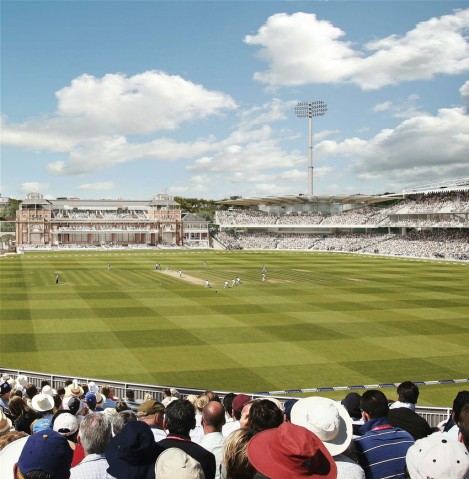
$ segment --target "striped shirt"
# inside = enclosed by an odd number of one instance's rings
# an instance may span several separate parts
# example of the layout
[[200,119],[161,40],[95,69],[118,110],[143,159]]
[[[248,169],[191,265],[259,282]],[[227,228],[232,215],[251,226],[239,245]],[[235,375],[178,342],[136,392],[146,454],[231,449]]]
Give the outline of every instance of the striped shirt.
[[410,434],[401,429],[392,427],[389,423],[386,416],[369,420],[362,426],[361,431],[363,435],[354,439],[354,441],[358,455],[359,463],[365,471],[366,479],[404,479],[405,459],[408,448],[415,442]]

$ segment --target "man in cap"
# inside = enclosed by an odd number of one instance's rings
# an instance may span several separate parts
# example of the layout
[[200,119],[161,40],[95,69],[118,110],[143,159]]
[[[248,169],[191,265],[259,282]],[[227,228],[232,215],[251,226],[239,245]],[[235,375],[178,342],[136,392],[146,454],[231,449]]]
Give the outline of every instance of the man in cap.
[[88,413],[80,423],[78,438],[79,443],[83,446],[85,457],[79,464],[71,469],[71,479],[93,478],[94,479],[106,479],[106,471],[108,467],[108,463],[105,456],[105,452],[111,438],[111,424],[105,415],[98,413]]
[[137,416],[138,420],[142,421],[149,425],[154,436],[155,441],[158,442],[167,437],[163,424],[164,420],[165,406],[164,408],[163,404],[155,400],[149,400],[141,404],[138,409]]
[[1,410],[8,416],[10,415],[9,406],[9,401],[12,388],[8,381],[5,381],[0,384],[0,410]]
[[336,463],[338,472],[337,479],[365,479],[365,474],[362,468],[344,454],[352,442],[353,430],[352,420],[346,409],[340,404],[330,399],[321,397],[310,397],[299,399],[293,406],[291,412],[291,423],[304,427],[318,436],[324,444]]
[[201,464],[205,475],[205,479],[215,479],[216,465],[215,456],[210,452],[198,444],[191,441],[190,432],[196,425],[195,410],[191,402],[187,400],[183,400],[179,399],[170,403],[167,407],[165,413],[164,428],[169,431],[167,438],[157,443],[160,446],[165,449],[175,447],[181,449]]
[[240,428],[240,423],[241,415],[243,408],[251,399],[250,397],[244,394],[238,394],[233,398],[232,405],[232,413],[233,421],[229,423],[223,428],[222,433],[226,437],[232,432]]
[[27,479],[33,471],[47,473],[51,479],[68,479],[70,475],[70,467],[72,462],[73,452],[66,438],[51,429],[47,429],[39,433],[34,434],[28,438],[19,457],[15,470],[15,478],[19,479],[22,478]]
[[282,479],[289,478],[294,479],[304,477],[313,477],[317,479],[337,479],[337,467],[332,457],[323,443],[314,433],[300,426],[285,422],[277,428],[267,429],[255,435],[248,443],[247,452],[249,460],[256,470],[271,479]]
[[361,427],[362,436],[353,439],[358,455],[359,464],[363,467],[367,479],[381,479],[389,477],[404,478],[405,456],[409,447],[415,442],[412,436],[401,429],[393,427],[388,420],[388,412],[389,408],[386,396],[379,390],[368,390],[361,397],[361,407],[365,424]]
[[85,400],[86,404],[91,412],[95,412],[96,408],[97,401],[95,393],[91,392],[87,392],[85,396]]

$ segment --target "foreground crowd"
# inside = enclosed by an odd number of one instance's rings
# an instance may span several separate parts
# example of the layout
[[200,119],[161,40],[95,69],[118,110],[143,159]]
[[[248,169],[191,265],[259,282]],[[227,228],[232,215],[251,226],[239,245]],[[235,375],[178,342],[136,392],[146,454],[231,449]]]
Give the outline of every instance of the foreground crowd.
[[253,399],[243,394],[228,393],[222,400],[212,391],[181,398],[177,389],[167,390],[161,403],[148,394],[143,401],[136,401],[132,390],[126,390],[126,399],[115,398],[111,386],[99,387],[93,382],[81,386],[77,381],[68,381],[62,389],[56,391],[45,381],[39,389],[21,375],[14,379],[4,375],[0,383],[0,472],[2,479],[187,479],[242,479],[261,478],[284,479],[305,477],[331,479],[383,479],[387,478],[434,479],[469,479],[469,391],[460,391],[454,400],[451,417],[437,428],[432,428],[415,410],[419,392],[416,384],[406,381],[397,387],[397,401],[390,402],[380,390],[368,390],[361,395],[352,391],[340,403],[321,396],[287,400],[283,404],[274,398]]

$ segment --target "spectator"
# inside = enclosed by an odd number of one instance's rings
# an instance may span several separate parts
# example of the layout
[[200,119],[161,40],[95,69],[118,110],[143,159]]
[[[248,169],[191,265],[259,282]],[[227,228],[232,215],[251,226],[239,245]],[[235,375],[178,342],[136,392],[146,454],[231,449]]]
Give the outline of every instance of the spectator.
[[464,445],[454,441],[444,433],[440,434],[438,433],[417,441],[409,448],[406,455],[406,466],[409,479],[467,479],[469,476],[469,455]]
[[321,397],[311,397],[300,399],[293,407],[291,413],[291,422],[307,429],[319,437],[333,458],[336,464],[338,473],[337,479],[365,479],[365,474],[362,468],[345,454],[351,444],[353,433],[353,428],[352,421],[346,409],[340,404],[330,399]]
[[204,436],[204,430],[202,424],[202,413],[204,408],[209,401],[209,397],[204,394],[200,394],[196,399],[193,404],[194,404],[196,416],[196,425],[190,432],[190,436],[192,441],[198,444],[201,442]]
[[226,421],[224,427],[223,425],[222,432],[225,437],[226,437],[225,431],[229,428],[231,424],[234,420],[232,414],[232,404],[233,400],[236,395],[233,393],[229,393],[224,396],[223,400],[223,404],[225,411],[225,417]]
[[282,411],[275,403],[268,399],[261,399],[253,402],[248,413],[248,427],[256,433],[264,430],[278,427],[283,423],[284,415]]
[[163,426],[164,418],[165,408],[162,403],[155,400],[150,400],[141,404],[138,410],[137,414],[138,420],[145,422],[150,427],[153,434],[156,442],[166,438],[167,436]]
[[91,392],[87,392],[85,396],[85,401],[87,406],[91,412],[94,412],[96,410],[97,400],[95,393]]
[[0,408],[0,436],[6,434],[12,430],[13,430],[13,426],[12,422]]
[[398,428],[394,428],[389,422],[387,417],[389,408],[386,396],[380,390],[368,390],[362,395],[361,406],[365,423],[361,428],[362,436],[353,439],[357,450],[359,463],[364,468],[366,479],[383,479],[389,477],[404,478],[405,456],[408,448],[415,442],[410,434]]
[[162,404],[166,407],[172,400],[171,392],[170,388],[167,388],[163,389],[163,396]]
[[220,467],[225,439],[222,433],[222,428],[225,423],[225,410],[221,403],[216,401],[210,401],[204,408],[202,414],[202,424],[204,435],[200,443],[200,445],[209,451],[214,454],[216,462],[216,472],[215,477],[218,479],[220,476]]
[[102,387],[102,393],[104,397],[103,409],[111,408],[115,408],[116,406],[117,398],[114,397],[114,390],[110,385],[106,385]]
[[140,405],[140,404],[135,401],[135,395],[134,390],[130,389],[126,389],[125,394],[126,394],[125,403],[127,404],[128,408],[135,412],[137,412]]
[[419,392],[418,386],[414,383],[410,381],[405,381],[397,386],[398,400],[394,402],[390,405],[390,409],[405,407],[415,411],[417,400],[418,400]]
[[226,439],[224,445],[223,450],[221,472],[221,476],[225,479],[253,479],[256,473],[256,470],[251,463],[248,457],[247,450],[248,444],[254,435],[254,432],[248,429],[238,429],[230,434]]
[[294,405],[298,400],[299,399],[288,399],[290,400],[286,400],[284,404],[284,409],[285,421],[290,422],[291,422],[291,411]]
[[250,401],[250,397],[244,394],[238,394],[233,398],[232,405],[232,412],[233,422],[225,427],[222,432],[225,437],[226,437],[232,432],[240,428],[240,423],[241,413],[243,408],[246,403]]
[[249,428],[249,418],[250,410],[253,404],[256,400],[251,400],[244,404],[244,405],[241,411],[241,415],[240,417],[239,424],[240,429],[245,429]]
[[97,413],[89,413],[80,423],[78,438],[85,452],[85,456],[81,463],[71,469],[71,474],[70,479],[81,479],[85,478],[102,479],[106,479],[108,464],[105,453],[111,438],[111,425],[108,419],[103,414]]
[[469,391],[460,391],[456,396],[453,402],[452,413],[450,418],[446,424],[444,429],[453,440],[458,440],[459,430],[458,424],[459,418],[460,413],[465,405],[469,403]]
[[60,410],[55,414],[51,424],[51,428],[66,438],[69,442],[69,444],[73,451],[73,457],[71,466],[72,468],[81,462],[85,456],[85,452],[81,444],[78,443],[78,437],[79,423],[77,418],[68,411]]
[[355,392],[352,392],[347,394],[345,398],[341,402],[349,414],[352,420],[353,432],[353,437],[357,437],[362,434],[360,434],[360,429],[364,422],[362,418],[362,413],[360,407],[361,395]]
[[271,479],[279,479],[309,476],[326,479],[335,479],[337,475],[337,467],[332,457],[323,443],[314,433],[300,426],[286,422],[277,428],[265,430],[255,435],[249,442],[247,452],[249,460],[255,469]]
[[42,477],[49,477],[52,479],[68,479],[70,474],[73,452],[66,438],[51,429],[47,429],[38,434],[34,434],[28,438],[19,457],[17,465],[17,476],[26,479]]
[[34,396],[38,394],[38,390],[36,386],[34,384],[30,383],[25,388],[26,398],[27,396],[26,402],[29,407],[32,407],[32,400]]
[[32,400],[32,409],[38,413],[39,413],[39,416],[47,420],[51,423],[54,413],[54,406],[55,408],[54,400],[51,395],[41,393],[34,396]]
[[83,388],[79,385],[78,380],[76,380],[76,379],[72,381],[72,383],[65,387],[65,397],[75,397],[79,398],[83,396],[84,392]]
[[0,386],[0,410],[2,410],[6,415],[10,415],[9,406],[10,395],[11,393],[12,388],[10,384],[6,381],[4,381]]
[[110,476],[115,479],[155,479],[155,462],[162,449],[155,443],[153,435],[148,425],[141,421],[130,421],[122,428],[121,432],[110,440],[106,452],[106,456],[109,466],[107,471]]
[[31,432],[31,424],[39,417],[36,413],[32,408],[28,406],[22,398],[18,397],[12,397],[9,404],[10,407],[10,411],[14,426],[16,431],[22,431],[28,434],[32,433]]
[[115,409],[117,413],[127,410],[131,410],[130,409],[126,402],[122,401],[117,401],[116,404]]
[[469,404],[465,404],[462,410],[459,415],[459,419],[458,423],[459,429],[459,437],[458,435],[459,442],[463,442],[469,453]]
[[194,428],[195,424],[195,411],[193,406],[188,400],[177,400],[170,403],[166,409],[164,427],[169,432],[168,437],[157,444],[165,449],[176,447],[181,449],[200,463],[204,471],[206,479],[214,479],[216,470],[216,465],[215,456],[198,444],[194,443],[190,440],[190,430]]
[[206,479],[202,468],[199,462],[180,449],[176,448],[169,448],[162,452],[157,459],[155,467],[155,478],[160,479]]
[[[112,417],[112,427],[113,437],[119,434],[125,425],[129,422],[138,420],[136,413],[131,410],[125,410],[127,411],[122,411]],[[108,418],[110,421],[109,417]]]

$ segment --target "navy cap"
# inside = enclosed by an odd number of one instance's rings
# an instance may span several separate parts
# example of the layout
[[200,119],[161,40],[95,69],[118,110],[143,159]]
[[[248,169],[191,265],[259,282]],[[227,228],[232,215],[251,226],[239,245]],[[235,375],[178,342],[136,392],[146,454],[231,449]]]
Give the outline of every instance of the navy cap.
[[73,456],[73,452],[66,438],[58,433],[51,429],[46,429],[29,437],[25,444],[18,461],[18,467],[23,476],[32,471],[42,471],[47,473],[54,479],[68,479]]

